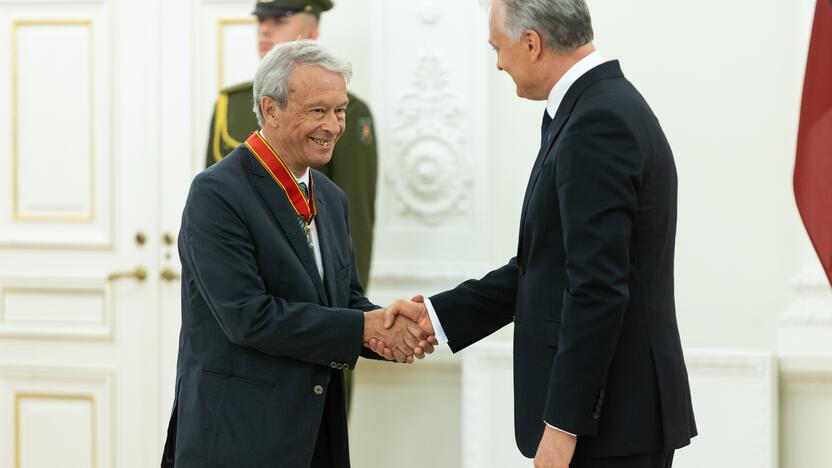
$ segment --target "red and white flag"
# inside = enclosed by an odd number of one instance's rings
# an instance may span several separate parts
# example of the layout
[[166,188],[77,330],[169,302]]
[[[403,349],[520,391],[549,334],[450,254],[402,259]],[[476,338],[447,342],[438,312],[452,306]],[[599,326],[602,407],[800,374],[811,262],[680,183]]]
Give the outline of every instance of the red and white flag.
[[832,286],[832,0],[817,0],[804,83],[797,144],[796,160],[793,179],[796,202],[803,222],[829,281]]

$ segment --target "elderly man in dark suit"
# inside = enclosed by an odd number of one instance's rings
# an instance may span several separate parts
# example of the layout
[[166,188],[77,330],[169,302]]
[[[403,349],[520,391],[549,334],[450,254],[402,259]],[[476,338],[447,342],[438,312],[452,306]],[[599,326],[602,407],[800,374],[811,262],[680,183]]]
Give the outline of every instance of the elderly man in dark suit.
[[[674,450],[688,444],[696,433],[687,374],[675,314],[673,269],[676,220],[677,177],[671,149],[653,112],[634,86],[623,76],[618,61],[605,61],[592,45],[593,31],[585,0],[494,0],[490,18],[490,42],[497,54],[497,67],[512,76],[519,97],[547,101],[542,124],[541,147],[531,172],[522,209],[517,256],[479,280],[472,280],[419,304],[400,303],[389,315],[399,312],[414,319],[457,352],[513,321],[514,325],[515,396],[516,443],[524,455],[535,458],[535,467],[580,468],[663,468],[671,466]],[[383,345],[374,342],[374,348],[383,353]]]
[[257,468],[348,468],[349,464],[343,369],[353,368],[368,339],[375,338],[395,343],[397,361],[409,361],[433,350],[421,328],[406,319],[385,330],[383,311],[365,299],[357,274],[350,238],[347,199],[342,190],[313,168],[329,161],[335,143],[344,132],[350,67],[315,42],[297,41],[277,46],[262,60],[254,82],[255,110],[261,129],[248,137],[244,144],[194,179],[183,214],[179,245],[183,269],[182,292],[182,317],[175,400],[162,465],[180,468],[200,467]]

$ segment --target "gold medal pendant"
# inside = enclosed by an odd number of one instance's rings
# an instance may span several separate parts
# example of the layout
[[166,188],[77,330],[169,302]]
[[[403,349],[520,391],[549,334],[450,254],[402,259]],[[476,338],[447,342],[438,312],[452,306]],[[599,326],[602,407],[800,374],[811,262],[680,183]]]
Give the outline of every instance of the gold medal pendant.
[[312,234],[312,232],[310,224],[306,224],[304,227],[304,231],[306,235],[308,244],[310,248],[314,248],[314,242]]

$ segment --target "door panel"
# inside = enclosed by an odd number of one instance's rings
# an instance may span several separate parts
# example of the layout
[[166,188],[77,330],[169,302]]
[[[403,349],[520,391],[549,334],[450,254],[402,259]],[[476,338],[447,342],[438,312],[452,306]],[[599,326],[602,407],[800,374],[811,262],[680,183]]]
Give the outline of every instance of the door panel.
[[112,1],[0,3],[0,35],[12,39],[0,45],[0,70],[0,91],[11,99],[0,99],[0,238],[0,468],[91,467],[147,467],[159,462],[159,397],[159,253],[158,124],[158,33],[158,2]]

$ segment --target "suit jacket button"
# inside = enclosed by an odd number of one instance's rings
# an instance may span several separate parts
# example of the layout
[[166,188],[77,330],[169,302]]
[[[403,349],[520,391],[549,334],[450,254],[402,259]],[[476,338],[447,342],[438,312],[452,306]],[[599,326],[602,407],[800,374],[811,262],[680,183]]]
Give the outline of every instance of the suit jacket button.
[[313,389],[314,393],[317,395],[322,395],[323,393],[323,386],[319,385],[315,385]]
[[520,275],[524,275],[525,273],[525,267],[524,265],[520,265],[518,269],[519,269],[519,273]]

